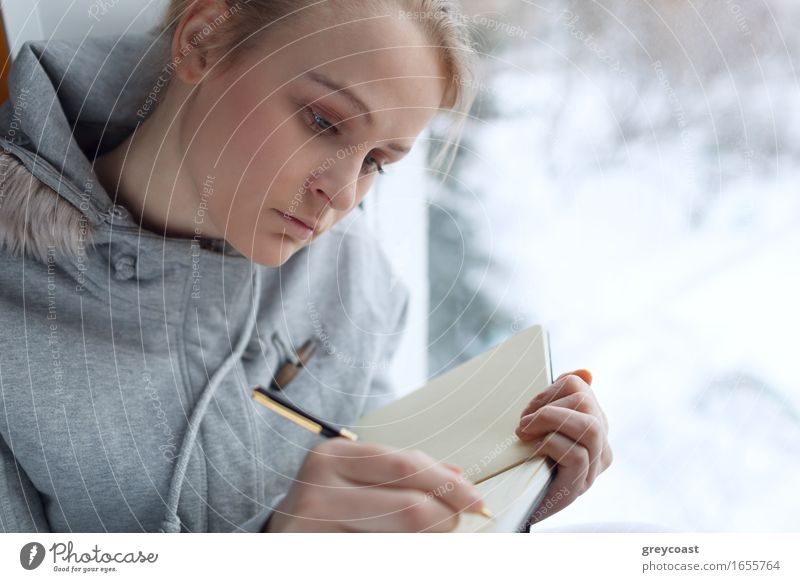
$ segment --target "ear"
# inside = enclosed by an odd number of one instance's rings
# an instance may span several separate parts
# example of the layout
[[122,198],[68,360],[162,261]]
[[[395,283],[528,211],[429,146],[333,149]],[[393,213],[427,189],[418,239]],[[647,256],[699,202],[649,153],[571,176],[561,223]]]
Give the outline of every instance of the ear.
[[222,30],[233,16],[230,10],[226,10],[226,3],[222,0],[195,0],[187,9],[179,21],[172,40],[171,51],[171,62],[175,68],[175,75],[187,84],[197,84],[209,73],[216,61],[218,50],[216,50]]

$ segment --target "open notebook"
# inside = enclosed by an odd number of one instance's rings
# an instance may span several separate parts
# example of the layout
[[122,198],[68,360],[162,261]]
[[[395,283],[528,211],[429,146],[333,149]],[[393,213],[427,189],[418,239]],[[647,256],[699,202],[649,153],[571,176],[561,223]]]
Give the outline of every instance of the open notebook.
[[530,518],[543,497],[553,476],[552,464],[543,457],[533,457],[533,443],[520,441],[514,433],[522,411],[533,397],[552,383],[552,371],[547,333],[540,325],[525,329],[500,344],[435,378],[422,387],[395,401],[360,418],[352,427],[361,440],[380,443],[404,449],[420,449],[435,458],[458,466],[482,493],[486,505],[495,515],[491,520],[476,514],[462,513],[457,532],[506,532],[527,531]]

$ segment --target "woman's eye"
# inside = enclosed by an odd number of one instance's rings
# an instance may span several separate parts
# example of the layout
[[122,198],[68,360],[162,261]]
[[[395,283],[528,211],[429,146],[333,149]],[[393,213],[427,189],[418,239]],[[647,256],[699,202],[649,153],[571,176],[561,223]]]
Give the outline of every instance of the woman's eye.
[[323,117],[319,113],[309,107],[307,110],[311,119],[310,124],[312,128],[319,133],[323,133],[328,132],[333,133],[337,133],[337,128]]
[[[335,125],[327,120],[315,110],[310,107],[306,107],[305,111],[308,117],[308,124],[314,131],[321,134],[325,133],[338,134],[339,130]],[[367,156],[364,161],[364,173],[369,174],[376,171],[380,174],[384,174],[385,170],[378,160],[373,156]]]
[[385,170],[375,157],[371,156],[365,158],[364,165],[369,170],[364,173],[370,173],[376,171],[380,174],[384,174]]

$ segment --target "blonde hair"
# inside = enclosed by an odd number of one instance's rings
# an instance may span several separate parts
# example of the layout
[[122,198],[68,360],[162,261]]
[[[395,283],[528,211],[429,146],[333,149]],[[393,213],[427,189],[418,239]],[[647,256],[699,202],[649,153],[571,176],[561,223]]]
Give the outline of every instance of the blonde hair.
[[[221,48],[229,51],[232,59],[252,45],[257,34],[273,25],[285,25],[302,16],[306,9],[326,5],[347,16],[355,16],[367,6],[372,10],[380,6],[397,8],[399,17],[413,20],[418,23],[432,45],[441,51],[441,59],[447,73],[448,81],[441,107],[454,113],[454,120],[443,145],[433,158],[433,165],[446,174],[452,165],[463,128],[476,94],[475,51],[472,44],[469,19],[464,17],[456,0],[217,0],[223,10],[202,42],[208,48]],[[162,34],[173,34],[184,12],[197,0],[170,0],[167,11],[157,30]]]

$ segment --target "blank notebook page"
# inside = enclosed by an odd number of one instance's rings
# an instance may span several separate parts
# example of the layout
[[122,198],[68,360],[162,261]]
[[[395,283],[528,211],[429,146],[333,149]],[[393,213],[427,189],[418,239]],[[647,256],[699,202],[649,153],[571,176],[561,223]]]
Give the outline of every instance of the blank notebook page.
[[541,326],[536,325],[523,330],[499,345],[435,378],[419,389],[391,403],[360,418],[353,427],[360,440],[384,444],[403,449],[421,449],[436,459],[458,465],[473,483],[487,479],[530,458],[533,444],[520,442],[514,433],[522,411],[532,398],[551,384],[552,376],[547,338]]

